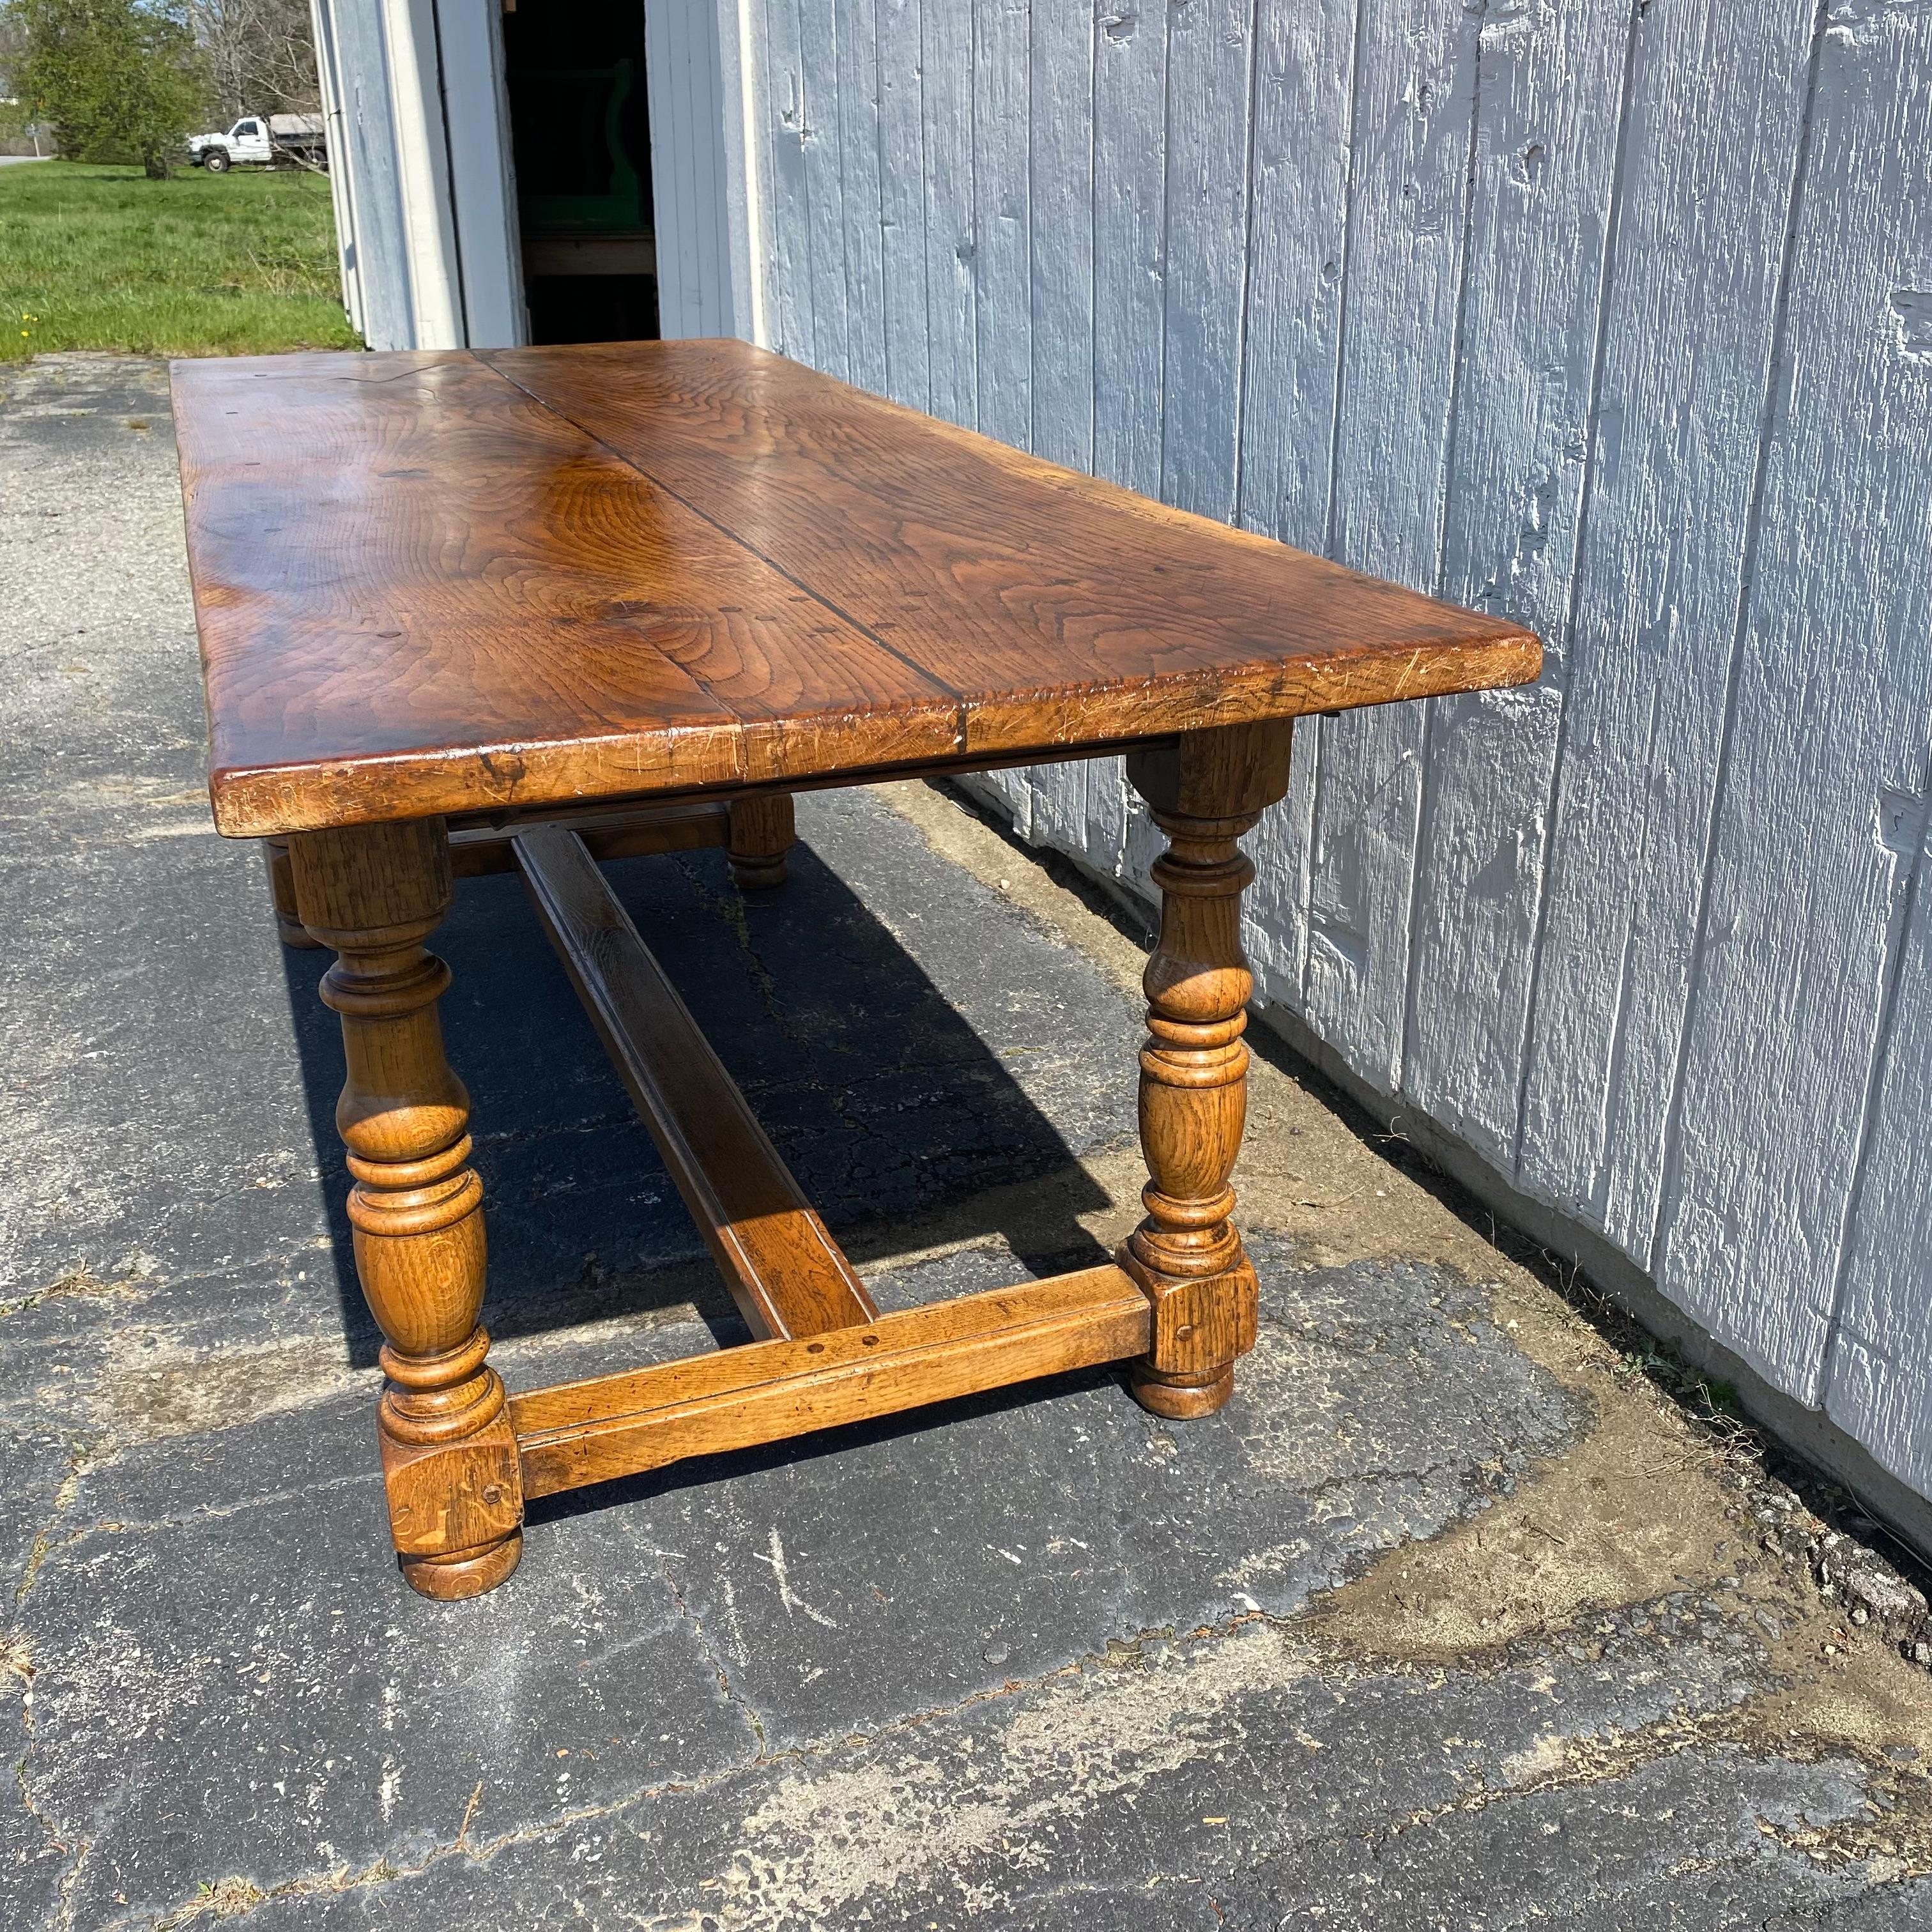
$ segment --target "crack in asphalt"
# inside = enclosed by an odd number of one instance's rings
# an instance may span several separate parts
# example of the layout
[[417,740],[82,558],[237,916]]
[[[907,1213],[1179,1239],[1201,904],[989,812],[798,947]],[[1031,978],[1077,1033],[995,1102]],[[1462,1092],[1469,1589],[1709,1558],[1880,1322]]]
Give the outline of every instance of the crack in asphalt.
[[16,1614],[25,1604],[54,1542],[54,1531],[77,1494],[81,1480],[90,1464],[88,1450],[91,1446],[85,1438],[69,1440],[68,1468],[54,1496],[50,1514],[45,1525],[37,1532],[24,1570],[14,1589],[14,1600]]
[[30,1740],[14,1767],[23,1809],[46,1832],[49,1846],[66,1861],[56,1883],[56,1915],[50,1924],[58,1932],[74,1926],[74,1894],[83,1864],[94,1841],[68,1830],[44,1810],[32,1792],[28,1768],[39,1745],[32,1717],[30,1689],[23,1700],[23,1721]]
[[[177,1531],[197,1524],[231,1518],[260,1508],[285,1504],[340,1489],[382,1483],[381,1470],[374,1469],[321,1478],[286,1489],[262,1493],[226,1504],[207,1504],[176,1516],[146,1520],[103,1520],[76,1529],[47,1546],[46,1554],[69,1550],[97,1535],[138,1535]],[[110,1466],[119,1456],[116,1455],[86,1462],[79,1473],[84,1475]]]
[[[761,1747],[749,1756],[696,1778],[655,1780],[614,1798],[524,1823],[472,1844],[468,1836],[475,1794],[457,1836],[401,1865],[385,1854],[358,1873],[340,1868],[290,1880],[267,1891],[236,1892],[233,1880],[201,1883],[194,1899],[148,1925],[153,1932],[172,1932],[218,1910],[221,1916],[244,1916],[263,1904],[304,1897],[368,1889],[415,1878],[456,1857],[484,1867],[512,1846],[546,1842],[584,1824],[618,1819],[659,1797],[706,1793],[771,1766],[831,1760],[871,1750],[896,1736],[983,1704],[1013,1700],[1090,1669],[1118,1669],[1150,1640],[1203,1648],[1255,1624],[1288,1630],[1296,1620],[1255,1610],[1184,1634],[1154,1628],[1110,1640],[1105,1651],[952,1701],[902,1715],[868,1732],[852,1732],[778,1750],[764,1749],[762,1730],[740,1697],[666,1567],[664,1575],[680,1610],[704,1644],[725,1692],[752,1722]],[[1620,1783],[1653,1764],[1726,1740],[1720,1728],[1735,1712],[1729,1705],[1701,1712],[1674,1713],[1618,1736],[1616,1746],[1516,1784],[1485,1785],[1367,1831],[1366,1843],[1389,1844],[1454,1815],[1472,1815],[1552,1791]],[[1319,1827],[1270,1844],[1265,1856],[1244,1861],[1211,1875],[1216,1892],[1333,1838],[1333,1827]],[[1112,1895],[1077,1881],[1025,1894],[1023,1903],[1049,1903],[1059,1897]],[[1909,1870],[1874,1882],[1868,1891],[1906,1882],[1920,1875]],[[1179,1872],[1155,1874],[1171,1882],[1205,1886],[1209,1880]]]
[[[1736,1743],[1721,1727],[1736,1714],[1735,1704],[1699,1712],[1672,1712],[1648,1724],[1617,1735],[1615,1749],[1601,1749],[1588,1760],[1514,1784],[1484,1785],[1443,1802],[1352,1834],[1370,1853],[1456,1816],[1473,1816],[1557,1790],[1622,1784],[1653,1766],[1713,1745]],[[1142,1882],[1212,1883],[1220,1892],[1334,1840],[1337,1828],[1330,1822],[1270,1843],[1264,1855],[1220,1865],[1208,1878],[1161,1872]],[[1123,1888],[1097,1888],[1076,1882],[1025,1892],[1007,1906],[1048,1904],[1064,1896],[1110,1896]],[[1928,1870],[1907,1868],[1868,1882],[1861,1897],[1922,1879]],[[1512,1932],[1547,1919],[1546,1909],[1533,1903],[1520,1915],[1496,1924],[1492,1932]],[[1843,1907],[1829,1904],[1800,1918],[1782,1915],[1762,1924],[1825,1923]],[[1712,1869],[1730,1869],[1748,1862],[1758,1855],[1754,1845],[1709,1862]],[[1804,1849],[1774,1824],[1754,1814],[1759,1828],[1787,1850]],[[1749,1754],[1760,1763],[1792,1761],[1760,1750]],[[1593,1742],[1586,1735],[1572,1743]]]
[[[431,1847],[409,1865],[398,1865],[385,1853],[358,1873],[341,1868],[286,1880],[248,1899],[238,1911],[224,1905],[222,1916],[242,1917],[266,1904],[293,1898],[365,1889],[422,1876],[436,1866],[460,1856],[482,1866],[512,1846],[545,1842],[582,1824],[614,1818],[659,1797],[708,1793],[754,1772],[784,1764],[829,1760],[862,1750],[981,1705],[1014,1699],[1088,1667],[1110,1668],[1102,1652],[1022,1678],[1016,1678],[951,1702],[901,1714],[870,1732],[853,1731],[774,1751],[764,1748],[763,1729],[718,1668],[719,1679],[736,1706],[745,1712],[760,1744],[756,1753],[698,1777],[656,1780],[614,1798],[519,1826],[472,1844],[467,1838],[469,1815],[455,1838]],[[1257,1622],[1286,1626],[1289,1620],[1246,1611],[1222,1624],[1176,1635],[1165,1630],[1143,1630],[1131,1637],[1110,1640],[1108,1648],[1130,1651],[1152,1638],[1204,1646]],[[145,1924],[144,1932],[175,1932],[212,1911],[217,1889],[227,1880],[200,1881],[196,1898]],[[665,1578],[688,1621],[698,1627],[667,1572]],[[142,1922],[124,1918],[103,1930],[132,1929]]]
[[809,1036],[784,1008],[777,982],[753,942],[742,895],[734,888],[727,892],[713,890],[682,854],[671,856],[674,866],[688,883],[700,908],[711,914],[731,933],[772,1022],[790,1040],[802,1044]]
[[689,1626],[705,1658],[712,1666],[721,1690],[728,1703],[740,1712],[757,1741],[758,1750],[753,1764],[763,1760],[767,1752],[767,1742],[763,1722],[752,1704],[733,1684],[724,1657],[706,1629],[703,1620],[688,1608],[682,1588],[671,1572],[672,1552],[658,1552],[658,1567],[678,1614]]

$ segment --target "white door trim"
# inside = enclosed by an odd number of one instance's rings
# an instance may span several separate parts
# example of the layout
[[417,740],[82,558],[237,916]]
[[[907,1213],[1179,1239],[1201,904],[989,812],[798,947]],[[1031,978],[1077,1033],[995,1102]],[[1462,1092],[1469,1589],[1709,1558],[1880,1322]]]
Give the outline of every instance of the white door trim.
[[751,0],[644,0],[660,328],[667,338],[726,335],[764,341],[763,236],[757,188]]

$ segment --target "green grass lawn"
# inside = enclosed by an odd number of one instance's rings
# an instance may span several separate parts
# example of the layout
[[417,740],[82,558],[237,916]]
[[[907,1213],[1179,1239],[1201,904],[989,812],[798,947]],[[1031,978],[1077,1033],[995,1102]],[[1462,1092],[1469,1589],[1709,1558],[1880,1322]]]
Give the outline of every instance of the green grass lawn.
[[298,348],[359,346],[340,304],[328,182],[305,172],[236,170],[220,176],[186,170],[166,182],[146,181],[138,168],[51,162],[0,169],[0,362],[52,350],[84,349],[179,355],[268,352]]

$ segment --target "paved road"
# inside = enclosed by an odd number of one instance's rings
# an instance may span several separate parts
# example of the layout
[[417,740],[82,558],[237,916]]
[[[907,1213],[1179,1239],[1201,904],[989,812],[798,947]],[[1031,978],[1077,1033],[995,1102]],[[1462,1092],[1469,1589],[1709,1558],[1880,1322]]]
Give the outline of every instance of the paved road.
[[[211,836],[164,383],[152,364],[56,357],[0,376],[0,1715],[14,1773],[0,1802],[0,1923],[26,1928],[160,1928],[231,1916],[262,1932],[494,1932],[521,1927],[1210,1928],[1784,1928],[1897,1932],[1932,1921],[1932,1680],[1814,1581],[1818,1524],[1736,1439],[1696,1427],[1600,1334],[1336,1114],[1279,1058],[1258,1064],[1244,1198],[1264,1288],[1262,1336],[1224,1416],[1188,1427],[1157,1423],[1103,1373],[581,1494],[535,1513],[519,1574],[478,1604],[434,1606],[402,1588],[387,1557],[371,1430],[374,1341],[349,1273],[331,1109],[340,1069],[313,956],[276,945],[254,853]],[[922,788],[800,801],[806,848],[784,894],[742,906],[710,855],[628,862],[614,877],[801,1174],[887,1304],[994,1285],[1090,1258],[1135,1212],[1133,945],[943,795]],[[490,1195],[494,1358],[518,1387],[731,1340],[735,1320],[513,882],[472,881],[438,942],[456,974],[445,1015]]]
[[0,166],[20,164],[51,158],[51,157],[6,155],[0,157]]

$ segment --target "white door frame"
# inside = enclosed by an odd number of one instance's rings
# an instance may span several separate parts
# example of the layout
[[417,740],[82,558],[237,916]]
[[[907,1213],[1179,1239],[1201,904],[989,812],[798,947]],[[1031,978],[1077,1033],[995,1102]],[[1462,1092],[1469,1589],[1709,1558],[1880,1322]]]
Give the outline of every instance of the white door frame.
[[500,0],[390,0],[390,3],[428,6],[431,12],[440,88],[439,110],[452,204],[461,343],[472,347],[514,346],[528,340],[506,85]]
[[[344,298],[352,320],[373,349],[512,346],[527,340],[500,0],[312,0],[328,128]],[[728,335],[766,341],[752,50],[753,0],[636,0],[644,9],[661,332],[668,337]]]
[[646,30],[646,64],[661,334],[669,338],[728,335],[765,343],[762,240],[758,194],[752,47],[752,0],[643,0]]

